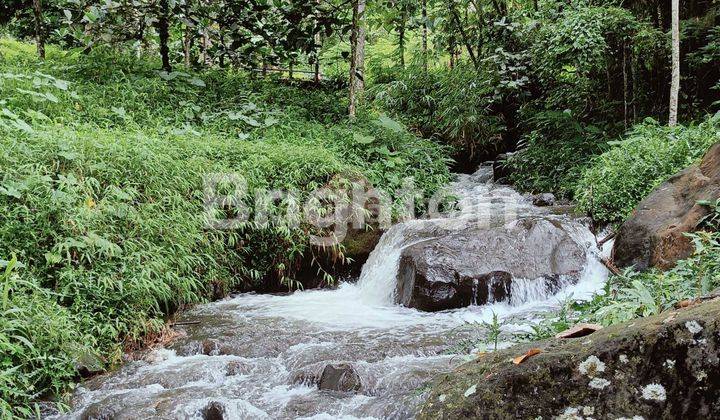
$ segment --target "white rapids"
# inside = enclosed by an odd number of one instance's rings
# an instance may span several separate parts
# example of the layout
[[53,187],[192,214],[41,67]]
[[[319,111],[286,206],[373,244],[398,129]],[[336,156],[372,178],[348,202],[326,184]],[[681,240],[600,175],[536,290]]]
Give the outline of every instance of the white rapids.
[[[395,305],[393,297],[400,255],[404,248],[428,237],[427,231],[461,229],[469,221],[492,224],[505,223],[530,215],[546,214],[547,210],[535,207],[511,188],[489,183],[488,167],[482,167],[474,175],[461,175],[450,187],[459,201],[459,209],[449,216],[432,220],[414,220],[395,225],[386,232],[364,266],[359,281],[344,283],[334,290],[313,290],[284,295],[242,294],[230,299],[200,306],[184,315],[182,319],[200,323],[185,327],[185,334],[167,347],[150,352],[143,359],[128,363],[117,372],[85,383],[75,393],[71,413],[57,417],[130,419],[143,418],[189,419],[194,418],[265,419],[413,418],[423,397],[423,389],[438,374],[448,371],[469,357],[453,350],[458,343],[482,337],[482,328],[475,323],[490,321],[495,313],[503,322],[506,334],[519,329],[545,311],[556,309],[566,298],[585,299],[603,288],[608,273],[599,260],[601,252],[595,245],[595,238],[582,223],[563,218],[576,240],[588,248],[587,264],[578,282],[568,283],[555,295],[537,282],[515,281],[512,286],[512,301],[435,313],[425,313]],[[351,363],[361,379],[362,390],[354,394],[319,391],[314,382],[326,364],[340,362]]]

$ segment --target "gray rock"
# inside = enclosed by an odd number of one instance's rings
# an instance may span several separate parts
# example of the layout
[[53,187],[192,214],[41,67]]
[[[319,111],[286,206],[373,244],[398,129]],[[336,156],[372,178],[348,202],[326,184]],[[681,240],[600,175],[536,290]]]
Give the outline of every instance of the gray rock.
[[473,228],[459,232],[450,232],[405,248],[401,254],[396,293],[397,303],[424,311],[436,311],[510,300],[512,296],[512,283],[518,279],[541,282],[548,289],[556,290],[561,279],[576,278],[582,270],[586,261],[586,247],[574,240],[564,223],[557,219],[541,217],[528,217],[500,227],[488,228]]
[[509,166],[507,166],[507,160],[513,153],[505,153],[503,154],[499,154],[496,159],[492,164],[493,170],[493,181],[500,183],[505,182],[511,174],[511,170]]
[[533,205],[540,207],[544,207],[551,206],[555,205],[556,201],[556,197],[551,193],[543,193],[539,194],[532,195],[532,201]]
[[[720,298],[699,305],[605,328],[585,337],[548,340],[520,345],[486,355],[462,366],[455,371],[438,378],[418,416],[420,420],[429,419],[584,418],[609,419],[642,417],[646,419],[716,418],[720,410],[720,380],[715,373],[720,369]],[[540,353],[517,364],[509,362],[532,349],[539,349]]]
[[356,392],[360,390],[362,386],[360,377],[352,366],[352,365],[345,363],[339,364],[329,364],[324,368],[318,385],[319,389],[342,392]]
[[637,269],[642,270],[652,267],[667,269],[673,267],[678,261],[691,255],[694,249],[692,242],[684,233],[696,231],[699,221],[709,213],[709,209],[696,203],[699,199],[713,201],[720,198],[720,142],[711,147],[703,159],[700,165],[692,166],[675,175],[656,189],[638,205],[631,216],[620,228],[614,244],[613,255],[615,264],[620,267],[633,266]]

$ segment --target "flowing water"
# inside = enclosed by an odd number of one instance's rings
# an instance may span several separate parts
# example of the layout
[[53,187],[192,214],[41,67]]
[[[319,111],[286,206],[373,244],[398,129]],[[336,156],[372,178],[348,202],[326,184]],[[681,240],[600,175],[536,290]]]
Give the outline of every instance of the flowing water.
[[[363,268],[360,280],[340,284],[336,290],[314,290],[285,295],[242,294],[222,301],[200,306],[185,314],[180,321],[193,322],[181,328],[183,334],[165,348],[149,352],[140,360],[129,362],[117,372],[85,382],[75,393],[71,418],[135,419],[140,418],[184,419],[189,418],[264,419],[308,418],[321,419],[352,418],[412,418],[416,412],[428,383],[437,375],[448,371],[467,359],[467,350],[458,355],[457,344],[482,337],[483,329],[475,323],[491,320],[493,312],[503,320],[506,335],[547,311],[556,309],[565,297],[586,298],[603,286],[607,273],[599,261],[594,237],[583,224],[563,216],[555,216],[589,252],[586,267],[579,280],[564,283],[560,292],[554,295],[542,283],[520,280],[513,282],[512,301],[436,313],[424,313],[394,305],[395,278],[402,249],[416,242],[475,223],[497,225],[530,215],[547,214],[547,210],[535,207],[512,189],[488,182],[489,168],[483,167],[475,175],[461,175],[451,187],[459,200],[459,210],[450,216],[427,220],[415,220],[396,225],[387,231]],[[341,393],[317,389],[318,378],[327,363],[349,362],[360,377],[361,389],[356,393]]]

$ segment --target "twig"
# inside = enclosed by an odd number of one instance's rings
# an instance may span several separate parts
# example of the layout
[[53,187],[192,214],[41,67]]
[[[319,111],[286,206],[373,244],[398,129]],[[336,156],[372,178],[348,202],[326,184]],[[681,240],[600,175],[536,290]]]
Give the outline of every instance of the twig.
[[618,276],[622,275],[622,272],[615,266],[613,262],[608,259],[604,258],[599,259],[605,266],[610,271],[615,275]]
[[201,323],[200,321],[181,321],[183,322],[179,322],[171,323],[170,326],[173,327],[178,326],[193,325],[197,325]]
[[612,233],[608,235],[603,239],[597,242],[597,247],[600,248],[606,243],[611,240],[615,238],[617,234],[617,232],[612,232]]

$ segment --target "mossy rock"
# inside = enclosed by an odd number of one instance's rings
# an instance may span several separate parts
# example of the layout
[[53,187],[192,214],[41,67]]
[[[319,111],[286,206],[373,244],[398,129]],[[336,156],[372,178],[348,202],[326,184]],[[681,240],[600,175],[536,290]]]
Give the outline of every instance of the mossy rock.
[[[715,418],[720,414],[720,358],[720,298],[696,306],[605,328],[589,336],[571,339],[554,339],[524,344],[483,356],[440,378],[433,386],[419,416],[420,419],[504,418],[523,419],[581,418],[610,419],[641,417],[648,419]],[[535,347],[542,352],[516,365],[512,360]]]

